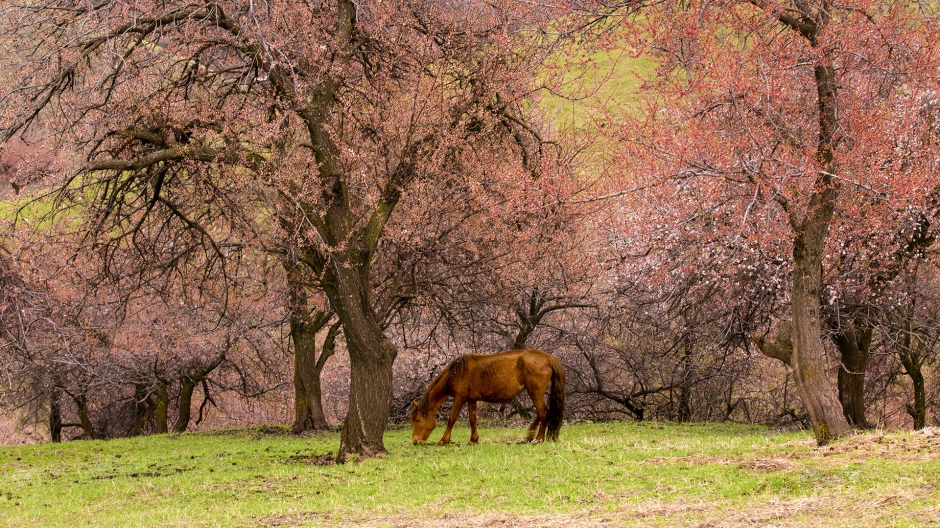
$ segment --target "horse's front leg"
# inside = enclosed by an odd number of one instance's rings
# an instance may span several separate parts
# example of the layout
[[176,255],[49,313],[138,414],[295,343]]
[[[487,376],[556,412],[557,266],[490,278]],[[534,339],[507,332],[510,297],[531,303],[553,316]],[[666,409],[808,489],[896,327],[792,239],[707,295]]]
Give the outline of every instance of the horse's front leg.
[[452,428],[456,422],[464,402],[462,398],[455,396],[453,405],[447,424],[445,431],[441,439],[437,444],[441,446],[448,444],[450,441]]
[[471,429],[471,436],[469,442],[470,445],[476,444],[479,439],[477,428],[477,402],[471,400],[468,404],[469,421]]

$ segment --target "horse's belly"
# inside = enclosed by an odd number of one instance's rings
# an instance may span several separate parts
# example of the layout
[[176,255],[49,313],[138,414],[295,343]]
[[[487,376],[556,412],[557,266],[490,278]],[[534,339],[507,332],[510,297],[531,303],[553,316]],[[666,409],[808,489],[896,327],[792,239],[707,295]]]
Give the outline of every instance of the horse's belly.
[[525,388],[520,384],[514,385],[506,385],[497,387],[479,388],[472,399],[493,403],[502,403],[513,399]]

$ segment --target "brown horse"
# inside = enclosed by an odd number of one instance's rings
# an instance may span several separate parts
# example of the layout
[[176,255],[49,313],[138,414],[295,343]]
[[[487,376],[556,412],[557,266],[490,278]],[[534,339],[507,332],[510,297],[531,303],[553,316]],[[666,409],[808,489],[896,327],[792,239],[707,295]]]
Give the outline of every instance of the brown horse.
[[[454,401],[445,432],[437,445],[446,445],[450,440],[452,429],[464,404],[468,404],[471,432],[470,445],[478,442],[476,407],[478,401],[497,403],[509,401],[526,389],[537,410],[537,416],[528,430],[527,440],[535,443],[542,442],[546,436],[553,441],[557,440],[563,417],[565,376],[561,362],[553,356],[538,350],[512,350],[490,355],[466,355],[458,357],[431,383],[419,401],[415,401],[410,415],[414,444],[424,443],[436,426],[436,413],[448,396],[453,396]],[[544,393],[551,382],[548,407],[545,402]]]

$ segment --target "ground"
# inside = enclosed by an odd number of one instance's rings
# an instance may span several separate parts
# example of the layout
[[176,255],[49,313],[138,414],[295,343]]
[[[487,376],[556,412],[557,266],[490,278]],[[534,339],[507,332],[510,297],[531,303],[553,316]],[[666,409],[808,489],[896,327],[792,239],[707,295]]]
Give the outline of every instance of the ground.
[[409,430],[392,430],[385,437],[389,453],[385,458],[338,465],[332,459],[339,440],[335,433],[299,438],[278,427],[118,440],[0,448],[0,526],[103,526],[357,526],[361,527],[664,526],[732,527],[755,526],[931,526],[940,516],[940,430],[862,433],[818,449],[810,433],[778,432],[763,427],[705,424],[603,423],[564,426],[560,442],[532,446],[518,442],[525,433],[524,427],[486,427],[481,430],[481,446],[467,446],[468,429],[456,429],[453,446],[411,446]]

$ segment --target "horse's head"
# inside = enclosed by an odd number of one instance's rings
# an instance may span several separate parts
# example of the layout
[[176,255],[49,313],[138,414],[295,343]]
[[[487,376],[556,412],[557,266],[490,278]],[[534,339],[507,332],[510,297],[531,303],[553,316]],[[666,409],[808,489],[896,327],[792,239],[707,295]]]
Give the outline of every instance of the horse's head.
[[420,407],[417,401],[413,401],[414,406],[410,414],[410,421],[413,428],[413,432],[412,436],[414,445],[422,444],[426,442],[431,433],[436,426],[436,421],[435,412],[429,411],[426,415],[421,412]]

